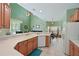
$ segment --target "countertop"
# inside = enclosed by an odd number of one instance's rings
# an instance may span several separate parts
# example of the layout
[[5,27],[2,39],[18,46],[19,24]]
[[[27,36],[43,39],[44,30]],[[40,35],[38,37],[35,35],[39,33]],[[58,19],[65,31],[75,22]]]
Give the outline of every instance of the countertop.
[[77,40],[72,39],[71,41],[76,45],[79,47],[79,40],[75,39]]
[[19,42],[30,39],[31,38],[38,36],[42,36],[40,35],[45,36],[49,36],[51,34],[49,33],[38,33],[28,32],[30,33],[25,33],[13,35],[11,35],[0,37],[0,56],[24,56],[16,50],[14,48],[18,42]]

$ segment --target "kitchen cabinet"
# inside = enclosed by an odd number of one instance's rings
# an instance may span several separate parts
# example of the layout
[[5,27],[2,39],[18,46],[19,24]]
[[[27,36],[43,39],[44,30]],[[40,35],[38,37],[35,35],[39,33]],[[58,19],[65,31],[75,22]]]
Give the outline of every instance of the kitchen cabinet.
[[24,41],[19,43],[19,47],[18,51],[22,53],[23,55],[27,55],[28,53],[27,47],[28,49],[27,45],[27,41]]
[[2,28],[2,3],[0,3],[0,28]]
[[74,44],[74,56],[79,56],[79,47],[78,46]]
[[10,8],[8,4],[4,4],[4,25],[2,25],[6,28],[10,28]]
[[0,3],[0,28],[10,28],[10,10],[11,12],[9,5],[6,3]]
[[24,41],[17,43],[17,45],[15,47],[15,49],[21,53],[21,54],[26,55],[28,54],[27,45],[28,47],[27,42],[28,41]]
[[71,41],[69,41],[69,55],[72,56],[79,56],[79,48],[76,44]]
[[28,42],[28,53],[31,53],[33,50],[33,39],[29,39]]
[[74,45],[72,41],[70,41],[69,44],[69,54],[70,56],[74,56]]
[[50,45],[50,41],[49,36],[46,36],[46,47],[49,47]]
[[[38,41],[38,37],[37,36],[32,38],[31,38],[27,40],[17,43],[15,47],[16,50],[25,56],[30,54],[31,52],[37,48],[38,48],[38,43],[39,45]],[[42,44],[44,43],[44,48],[45,46],[48,47],[50,46],[50,43],[49,36],[42,36],[40,39],[44,41],[42,42],[43,41],[39,41],[43,43]],[[41,39],[41,38],[42,38],[43,39]]]
[[33,44],[33,49],[36,49],[38,46],[37,37],[34,37]]
[[17,43],[15,47],[16,50],[25,56],[29,54],[35,49],[37,48],[37,42],[38,44],[37,39],[37,37],[32,37],[34,38],[31,38],[27,40]]
[[19,51],[19,43],[17,43],[15,47],[16,50]]
[[70,22],[79,22],[79,8],[76,8],[73,15],[70,16]]
[[79,22],[79,8],[75,9],[75,11],[74,18],[76,22]]

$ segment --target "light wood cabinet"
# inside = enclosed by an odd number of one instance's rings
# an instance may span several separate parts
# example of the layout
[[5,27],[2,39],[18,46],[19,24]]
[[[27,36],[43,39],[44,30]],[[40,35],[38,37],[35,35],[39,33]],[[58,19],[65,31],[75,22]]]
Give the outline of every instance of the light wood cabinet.
[[28,53],[27,46],[25,43],[28,41],[22,41],[24,42],[20,42],[19,45],[19,50],[18,51],[24,55],[26,55]]
[[9,5],[6,3],[0,3],[0,28],[10,28],[10,10],[11,12]]
[[2,4],[0,2],[0,28],[2,28]]
[[[31,52],[37,48],[38,48],[38,37],[35,37],[31,38],[27,40],[17,43],[15,47],[16,50],[25,56],[30,54]],[[49,47],[50,45],[50,43],[49,36],[46,36],[46,47]]]
[[29,39],[28,42],[28,53],[31,53],[33,50],[33,39]]
[[70,16],[70,22],[79,22],[79,8],[76,8],[73,15]]
[[4,4],[4,27],[6,28],[10,28],[10,8],[8,4]]
[[49,47],[50,45],[50,41],[49,36],[46,36],[46,42],[45,40],[46,44],[45,42],[46,47]]
[[74,17],[75,21],[79,22],[79,8],[77,8],[76,10],[75,8],[75,12]]
[[69,55],[72,56],[74,55],[74,46],[72,41],[70,41],[69,44]]
[[16,50],[19,51],[19,43],[17,43],[15,47]]
[[33,44],[33,50],[37,48],[38,46],[37,37],[34,37]]
[[74,44],[74,56],[79,56],[79,47],[78,46]]
[[71,41],[69,41],[69,55],[72,56],[79,56],[79,48],[76,44]]
[[29,54],[35,49],[37,48],[37,37],[35,37],[30,39],[17,43],[17,45],[15,47],[16,50],[25,56]]

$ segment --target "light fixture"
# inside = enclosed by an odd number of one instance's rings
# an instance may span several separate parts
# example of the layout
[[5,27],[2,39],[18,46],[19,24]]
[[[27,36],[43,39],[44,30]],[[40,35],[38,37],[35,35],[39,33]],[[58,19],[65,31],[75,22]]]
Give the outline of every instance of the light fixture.
[[42,10],[38,11],[41,12],[42,12]]
[[33,14],[31,12],[27,12],[26,15],[27,16],[31,16]]

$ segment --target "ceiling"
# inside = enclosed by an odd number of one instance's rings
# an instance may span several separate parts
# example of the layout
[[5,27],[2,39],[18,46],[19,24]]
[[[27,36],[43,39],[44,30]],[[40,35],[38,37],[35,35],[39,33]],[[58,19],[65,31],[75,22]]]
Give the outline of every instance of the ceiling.
[[73,8],[77,8],[78,7],[79,9],[79,4],[77,3],[19,3],[19,5],[20,5],[26,9],[31,12],[35,15],[46,21],[51,20],[58,21],[62,19],[62,17],[66,16],[66,11],[69,9]]

